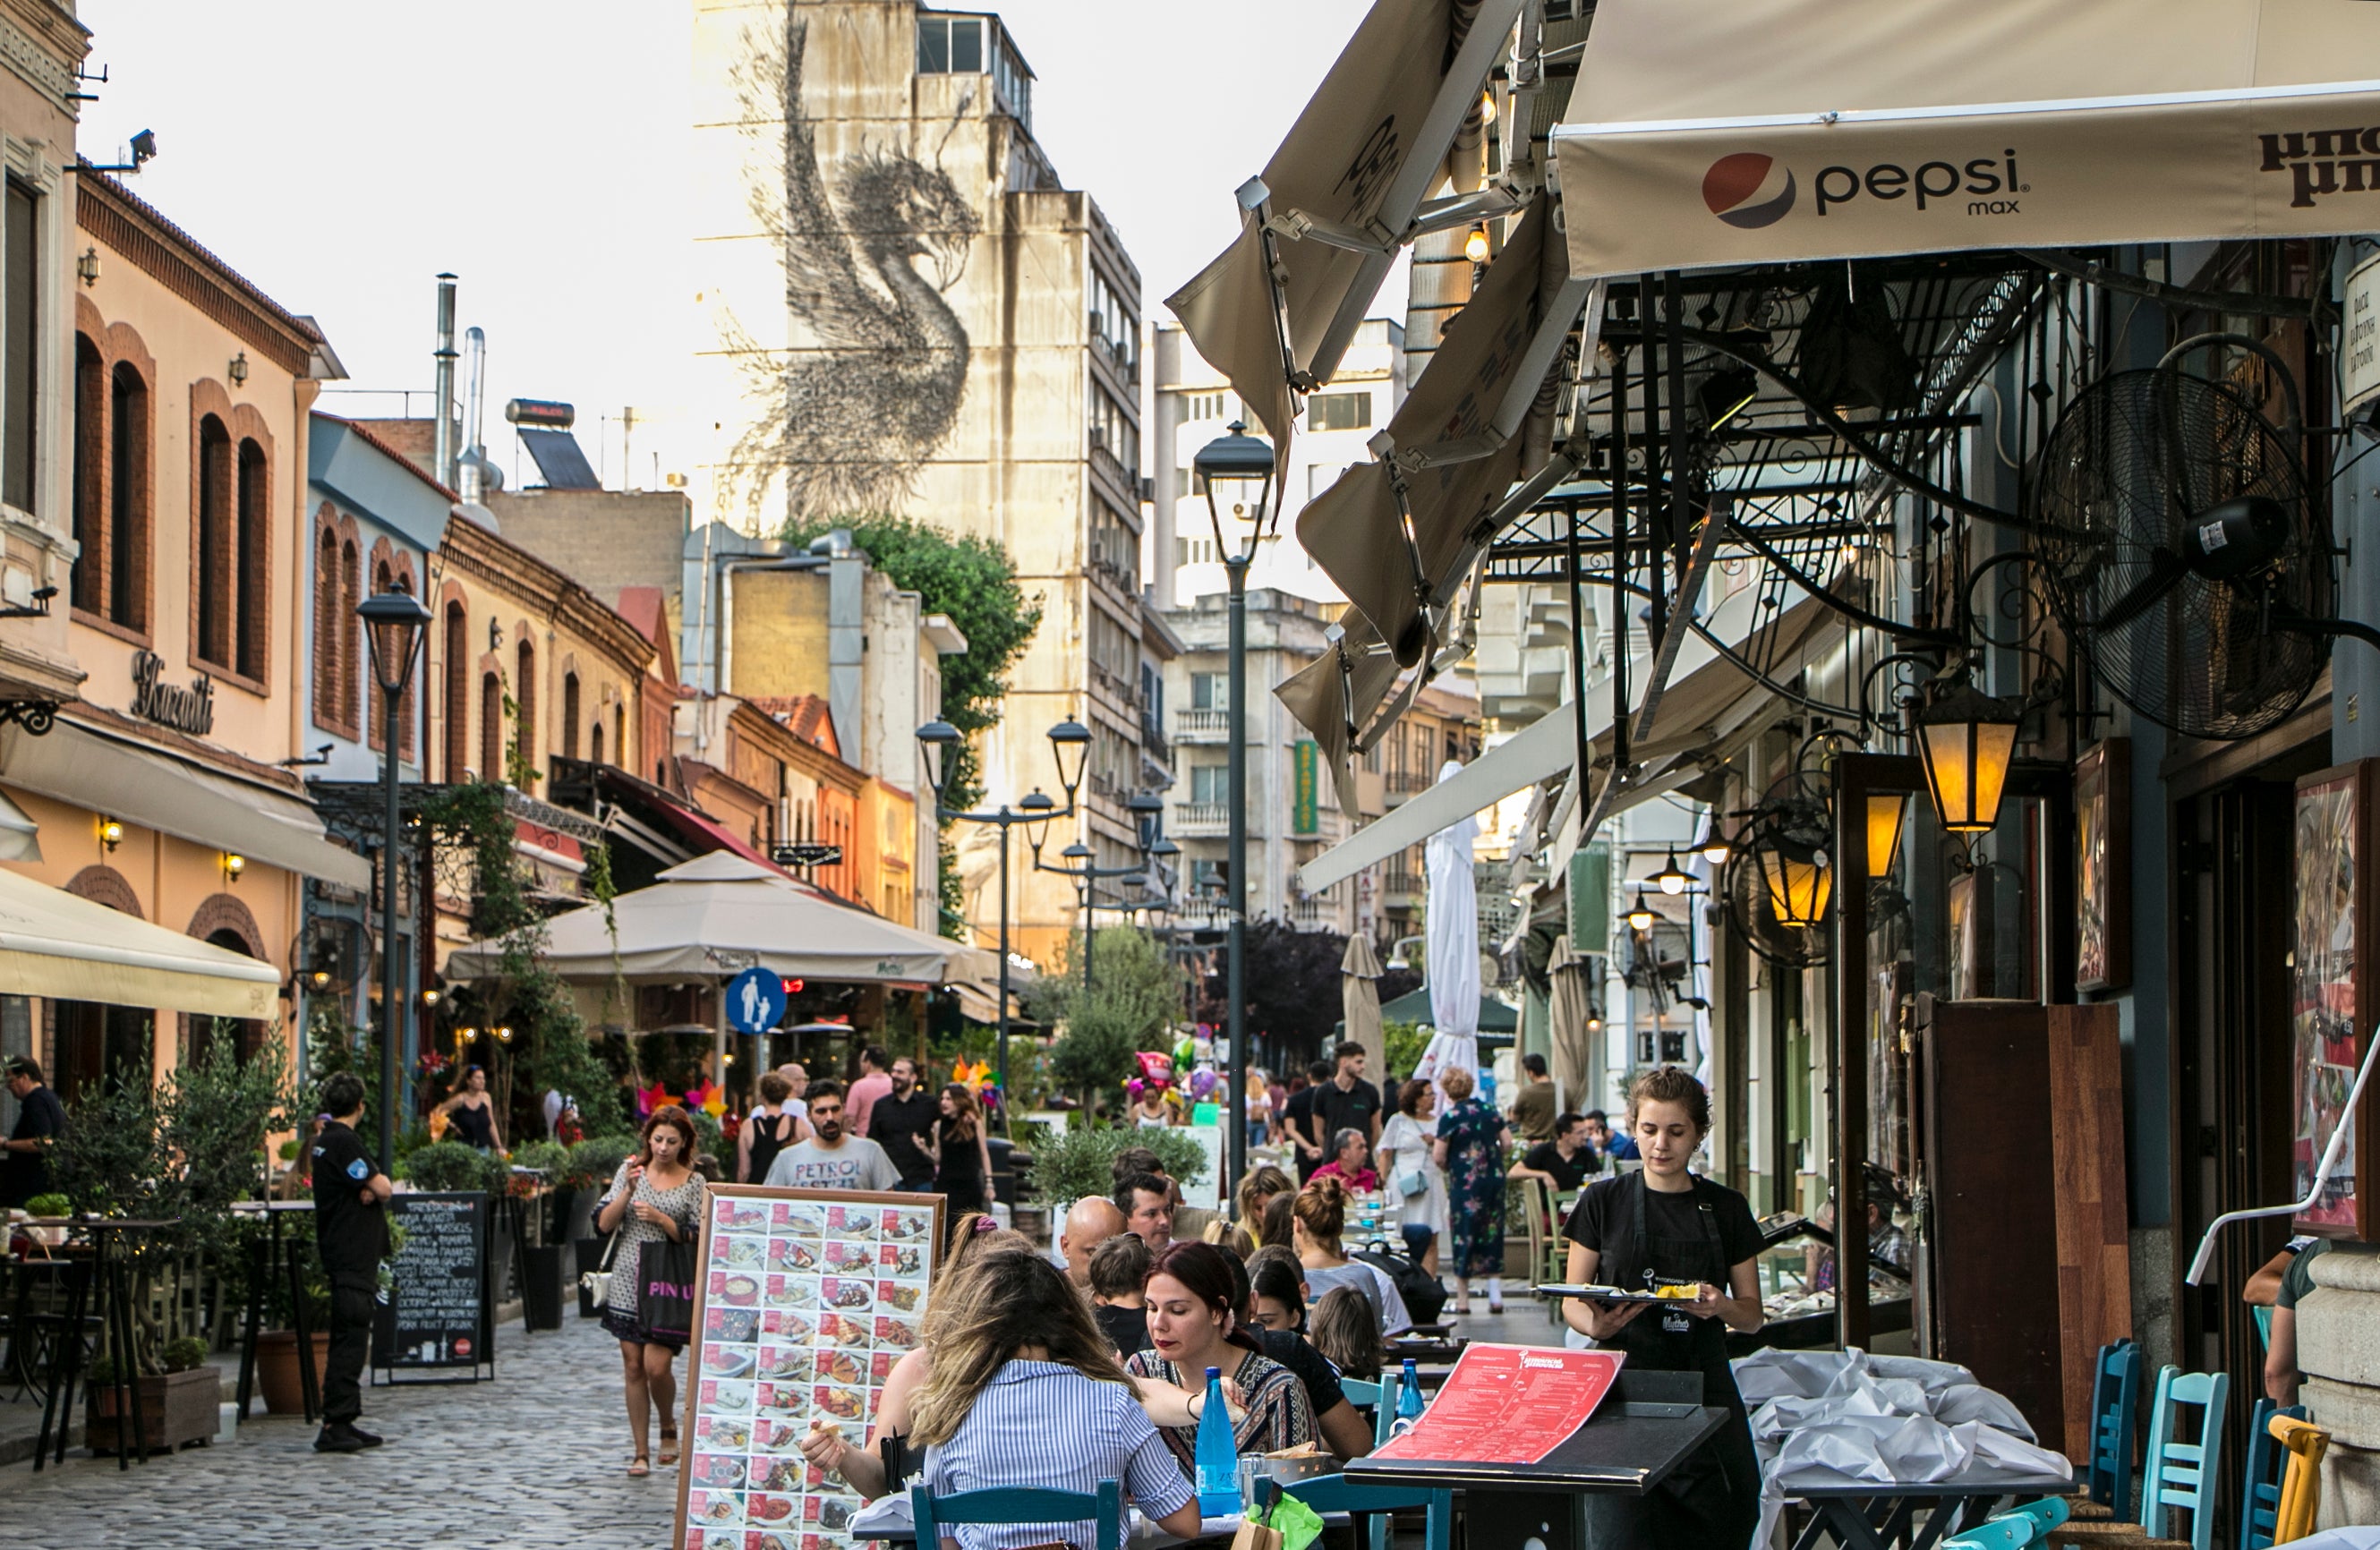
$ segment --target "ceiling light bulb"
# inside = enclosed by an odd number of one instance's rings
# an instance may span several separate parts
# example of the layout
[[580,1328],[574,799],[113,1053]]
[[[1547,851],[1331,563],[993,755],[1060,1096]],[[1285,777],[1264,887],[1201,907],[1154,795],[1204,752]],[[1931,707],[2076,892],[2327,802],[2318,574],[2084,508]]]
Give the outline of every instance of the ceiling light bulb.
[[1483,92],[1481,109],[1483,124],[1491,125],[1496,122],[1498,111],[1495,97],[1491,89]]
[[1475,265],[1487,263],[1490,251],[1489,239],[1483,224],[1475,224],[1465,240],[1464,255],[1468,261]]

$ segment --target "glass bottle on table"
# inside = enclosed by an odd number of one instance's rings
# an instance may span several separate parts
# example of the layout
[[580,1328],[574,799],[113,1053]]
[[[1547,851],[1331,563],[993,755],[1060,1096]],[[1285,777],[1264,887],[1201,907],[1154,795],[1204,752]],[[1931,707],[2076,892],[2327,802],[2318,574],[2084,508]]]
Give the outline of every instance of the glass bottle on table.
[[1401,1435],[1411,1430],[1418,1421],[1425,1408],[1418,1377],[1415,1358],[1408,1357],[1403,1360],[1395,1419],[1390,1425],[1390,1436]]
[[1231,1516],[1241,1511],[1236,1442],[1223,1393],[1220,1367],[1210,1366],[1206,1369],[1206,1389],[1194,1451],[1196,1488],[1201,1517],[1210,1518]]

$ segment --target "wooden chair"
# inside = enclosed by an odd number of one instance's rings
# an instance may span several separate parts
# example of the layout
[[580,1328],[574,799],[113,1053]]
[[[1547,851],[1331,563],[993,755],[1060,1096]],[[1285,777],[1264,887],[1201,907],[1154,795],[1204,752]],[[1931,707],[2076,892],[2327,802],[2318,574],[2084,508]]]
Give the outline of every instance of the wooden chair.
[[2022,1530],[2025,1536],[2020,1544],[2029,1545],[2046,1539],[2051,1532],[2067,1524],[2070,1515],[2070,1506],[2064,1497],[2049,1497],[2020,1505],[1990,1520],[1989,1524],[2008,1524]]
[[2242,1482],[2241,1514],[2238,1543],[2240,1550],[2269,1550],[2273,1544],[2287,1455],[2268,1427],[2275,1415],[2303,1420],[2304,1407],[2277,1408],[2269,1399],[2259,1399],[2253,1411]]
[[[2116,1519],[2070,1522],[2051,1532],[2048,1542],[2055,1546],[2104,1546],[2118,1541],[2128,1550],[2211,1550],[2216,1494],[2219,1482],[2223,1421],[2228,1396],[2227,1374],[2184,1374],[2170,1364],[2160,1371],[2142,1472],[2141,1522],[2137,1525]],[[2200,1407],[2199,1431],[2196,1442],[2181,1441],[2181,1408]],[[2168,1537],[2173,1508],[2187,1508],[2192,1515],[2189,1538]]]
[[2127,1338],[2100,1348],[2093,1393],[2091,1446],[2084,1493],[2068,1499],[2074,1522],[2132,1520],[2133,1457],[2141,1362],[2139,1349]]
[[2288,1544],[2313,1532],[2320,1500],[2320,1465],[2331,1437],[2329,1429],[2306,1420],[2277,1414],[2266,1422],[2269,1433],[2288,1453],[2288,1459],[2276,1508],[2273,1545]]
[[1318,1476],[1283,1484],[1282,1494],[1294,1497],[1318,1514],[1342,1511],[1352,1514],[1376,1514],[1371,1522],[1372,1543],[1378,1544],[1388,1527],[1388,1514],[1400,1509],[1419,1508],[1426,1510],[1425,1550],[1450,1550],[1452,1501],[1451,1491],[1358,1483],[1341,1473]]
[[1340,1385],[1348,1402],[1359,1410],[1373,1410],[1379,1405],[1383,1384],[1342,1377]]
[[1939,1550],[2027,1550],[2040,1533],[2040,1520],[2024,1513],[2016,1513],[1994,1519],[1941,1541]]
[[1095,1521],[1098,1550],[1108,1550],[1122,1544],[1122,1499],[1119,1481],[1099,1481],[1095,1495],[1032,1487],[990,1488],[936,1498],[923,1483],[910,1487],[917,1544],[936,1550],[944,1524],[1031,1524]]

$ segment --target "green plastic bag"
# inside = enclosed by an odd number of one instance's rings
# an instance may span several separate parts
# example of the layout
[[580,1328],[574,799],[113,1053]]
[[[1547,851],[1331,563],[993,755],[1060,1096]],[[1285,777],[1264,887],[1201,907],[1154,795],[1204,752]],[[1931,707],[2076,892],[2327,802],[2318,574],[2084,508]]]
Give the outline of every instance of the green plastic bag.
[[1282,1550],[1306,1550],[1319,1536],[1324,1526],[1322,1518],[1302,1501],[1285,1494],[1279,1496],[1265,1519],[1267,1525],[1282,1535]]

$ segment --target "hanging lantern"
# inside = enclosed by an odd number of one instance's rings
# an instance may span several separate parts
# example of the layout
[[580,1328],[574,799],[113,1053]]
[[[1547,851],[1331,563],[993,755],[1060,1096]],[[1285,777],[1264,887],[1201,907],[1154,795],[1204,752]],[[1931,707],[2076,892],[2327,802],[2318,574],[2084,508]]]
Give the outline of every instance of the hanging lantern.
[[1663,893],[1673,895],[1681,895],[1693,881],[1692,875],[1682,870],[1672,848],[1668,854],[1664,867],[1648,878]]
[[1812,927],[1822,923],[1831,897],[1832,878],[1828,856],[1823,848],[1802,846],[1780,837],[1765,843],[1759,854],[1763,880],[1773,914],[1780,925]]
[[1932,797],[1942,828],[1952,833],[1982,833],[1993,828],[1998,817],[2017,739],[2021,711],[2015,703],[1987,696],[1962,684],[1942,695],[1917,713],[1916,740]]
[[1633,905],[1621,916],[1632,930],[1639,933],[1649,931],[1656,923],[1657,915],[1640,887]]
[[1866,797],[1866,875],[1871,878],[1887,877],[1889,873],[1899,854],[1905,813],[1905,798],[1900,793],[1871,794]]

